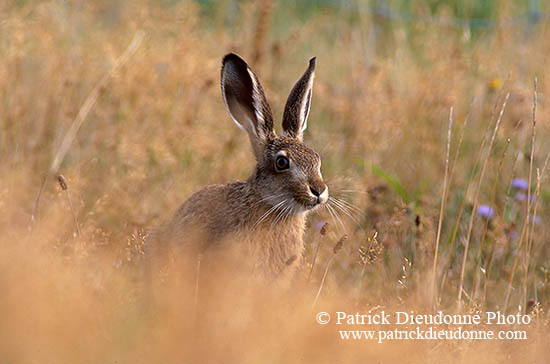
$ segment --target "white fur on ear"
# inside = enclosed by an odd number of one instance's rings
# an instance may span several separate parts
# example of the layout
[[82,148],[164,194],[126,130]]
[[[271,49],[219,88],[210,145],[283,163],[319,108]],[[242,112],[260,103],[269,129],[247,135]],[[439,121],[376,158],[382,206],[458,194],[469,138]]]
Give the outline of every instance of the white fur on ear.
[[256,76],[248,66],[245,61],[235,54],[229,54],[224,57],[222,64],[221,77],[221,84],[222,94],[226,108],[234,123],[241,129],[248,133],[254,152],[257,158],[261,158],[263,151],[262,149],[265,144],[269,135],[274,133],[273,128],[273,121],[271,111],[264,94],[261,85]]
[[[237,105],[230,107],[226,98],[227,97],[223,97],[224,102],[227,111],[233,122],[237,125],[240,130],[247,132],[252,132],[256,133],[255,128],[251,119],[247,117],[245,112],[237,112],[235,109],[240,107]],[[224,86],[222,81],[222,92],[225,96]],[[238,114],[243,115],[238,118],[243,119],[239,121],[236,116]],[[243,120],[246,124],[246,127],[242,124]],[[235,115],[234,113],[235,110]]]
[[312,95],[314,76],[315,76],[313,71],[307,85],[306,97],[302,100],[302,104],[300,110],[301,120],[299,120],[300,129],[299,132],[302,133],[307,129],[307,125],[308,117],[310,109]]
[[290,93],[286,103],[283,118],[283,129],[284,135],[301,140],[307,127],[307,122],[311,104],[315,65],[315,58],[312,58],[306,71],[294,85]]
[[[265,122],[265,117],[262,111],[262,97],[259,90],[258,83],[256,77],[252,71],[247,67],[247,71],[251,79],[253,86],[253,91],[252,98],[254,109],[255,115],[259,125],[263,125]],[[256,130],[256,133],[259,137],[259,130]]]

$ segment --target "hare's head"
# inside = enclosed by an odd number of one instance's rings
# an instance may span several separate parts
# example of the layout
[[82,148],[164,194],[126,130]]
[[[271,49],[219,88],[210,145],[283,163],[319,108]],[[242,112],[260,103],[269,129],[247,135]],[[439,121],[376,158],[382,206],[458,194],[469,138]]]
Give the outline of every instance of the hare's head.
[[221,74],[221,88],[226,107],[233,121],[248,134],[257,163],[257,167],[253,181],[264,201],[288,213],[297,213],[309,210],[327,202],[328,198],[328,189],[323,181],[321,173],[321,160],[319,154],[302,143],[303,133],[306,129],[312,94],[315,63],[315,58],[310,59],[308,68],[292,89],[285,107],[282,124],[283,131],[281,136],[275,133],[271,109],[266,99],[261,85],[257,77],[243,59],[234,54],[229,54],[224,57]]

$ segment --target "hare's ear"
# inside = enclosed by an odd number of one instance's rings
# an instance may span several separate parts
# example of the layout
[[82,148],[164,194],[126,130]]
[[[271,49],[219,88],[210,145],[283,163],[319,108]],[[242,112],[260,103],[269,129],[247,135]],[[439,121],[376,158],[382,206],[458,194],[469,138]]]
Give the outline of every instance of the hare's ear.
[[314,57],[309,62],[309,66],[302,76],[293,87],[287,100],[283,116],[283,131],[285,135],[302,140],[303,134],[307,127],[307,120],[310,108],[314,76],[315,64],[316,58]]
[[266,99],[261,85],[256,76],[244,60],[232,53],[226,55],[223,59],[222,63],[221,78],[221,85],[222,93],[226,107],[232,119],[240,128],[248,133],[255,156],[259,160],[263,154],[266,143],[270,136],[274,134],[272,113]]

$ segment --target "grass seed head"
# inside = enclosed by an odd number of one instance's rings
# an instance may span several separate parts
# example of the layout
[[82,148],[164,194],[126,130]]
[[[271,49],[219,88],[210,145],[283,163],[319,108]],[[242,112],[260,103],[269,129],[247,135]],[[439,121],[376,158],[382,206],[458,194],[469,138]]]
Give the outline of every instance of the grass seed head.
[[326,235],[328,230],[329,224],[328,222],[325,222],[322,226],[320,230],[320,234],[323,236]]
[[336,256],[343,246],[344,242],[348,239],[348,235],[346,234],[344,234],[336,244],[333,249],[333,252]]
[[63,175],[59,174],[57,178],[59,184],[62,190],[66,191],[68,188],[66,180]]

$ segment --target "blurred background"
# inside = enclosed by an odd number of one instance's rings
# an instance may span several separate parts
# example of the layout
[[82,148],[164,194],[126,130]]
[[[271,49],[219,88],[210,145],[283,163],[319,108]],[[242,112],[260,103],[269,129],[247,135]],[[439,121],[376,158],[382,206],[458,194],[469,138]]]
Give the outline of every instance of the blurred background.
[[[350,236],[331,266],[321,298],[351,296],[359,307],[412,303],[427,307],[435,271],[435,307],[452,307],[459,301],[464,310],[502,310],[546,317],[550,306],[550,237],[546,223],[550,220],[550,188],[546,163],[550,149],[547,64],[550,51],[550,2],[531,0],[415,0],[339,1],[335,0],[181,1],[50,1],[10,0],[0,3],[0,265],[5,296],[0,307],[15,313],[7,325],[20,343],[6,351],[8,359],[34,358],[23,343],[44,343],[51,358],[65,353],[59,345],[28,334],[27,318],[66,317],[62,322],[39,321],[40,333],[54,335],[61,330],[69,337],[84,324],[96,323],[99,338],[114,325],[129,336],[139,325],[138,316],[118,311],[132,303],[146,232],[168,220],[187,196],[205,185],[248,178],[254,163],[246,135],[236,128],[226,113],[220,93],[219,78],[222,55],[234,51],[246,59],[258,75],[273,109],[278,131],[286,98],[292,85],[305,70],[310,57],[317,56],[316,79],[305,142],[322,154],[324,175],[334,196],[342,199],[337,218],[325,210],[311,216],[305,238],[307,244],[301,276],[307,276],[321,225],[330,223],[310,288],[316,292],[335,243],[344,233]],[[111,340],[105,352],[127,353],[127,343]],[[108,324],[96,318],[108,309]],[[101,311],[88,310],[99,301],[104,302]],[[1,334],[5,346],[15,344]],[[75,349],[74,360],[84,353]]]

